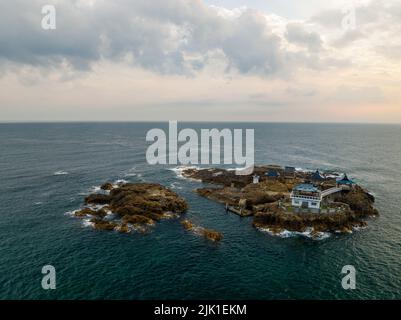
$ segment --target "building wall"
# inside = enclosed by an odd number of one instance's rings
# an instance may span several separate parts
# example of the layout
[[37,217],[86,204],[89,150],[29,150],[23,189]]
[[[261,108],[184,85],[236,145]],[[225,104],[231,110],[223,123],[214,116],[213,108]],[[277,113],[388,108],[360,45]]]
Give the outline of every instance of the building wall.
[[299,198],[293,198],[292,201],[292,206],[297,207],[301,207],[304,202],[307,202],[308,204],[308,208],[312,208],[319,209],[320,207],[320,201],[316,200],[305,199]]

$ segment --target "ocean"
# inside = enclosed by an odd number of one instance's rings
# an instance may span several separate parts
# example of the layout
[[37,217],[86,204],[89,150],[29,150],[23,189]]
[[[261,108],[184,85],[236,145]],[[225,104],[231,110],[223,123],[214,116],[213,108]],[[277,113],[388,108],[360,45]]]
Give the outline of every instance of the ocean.
[[[64,123],[0,124],[0,299],[364,299],[401,299],[401,160],[401,125],[245,123],[179,123],[180,128],[246,128],[255,130],[255,163],[260,164],[277,164],[309,169],[333,170],[346,173],[375,195],[380,217],[368,220],[368,228],[348,234],[335,234],[319,241],[299,235],[284,237],[271,236],[252,227],[252,218],[241,218],[224,210],[224,206],[198,196],[193,190],[202,186],[200,182],[184,179],[177,174],[176,165],[147,165],[145,154],[150,143],[145,140],[146,132],[152,128],[168,128],[168,123]],[[132,233],[100,232],[83,225],[82,220],[72,217],[67,213],[82,206],[84,197],[105,182],[123,179],[130,182],[159,182],[186,198],[190,207],[185,217],[204,227],[215,229],[225,234],[221,243],[214,243],[185,230],[178,220],[166,220],[156,224],[149,234]],[[56,290],[42,290],[42,266],[49,264],[56,267]],[[346,265],[354,265],[356,272],[356,290],[343,290],[341,269]]]

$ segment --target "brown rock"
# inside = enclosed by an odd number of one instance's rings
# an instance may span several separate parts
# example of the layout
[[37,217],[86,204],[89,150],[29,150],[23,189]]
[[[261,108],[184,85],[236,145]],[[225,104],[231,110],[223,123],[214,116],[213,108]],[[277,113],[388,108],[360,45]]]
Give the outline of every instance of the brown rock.
[[145,216],[141,215],[124,215],[122,219],[124,223],[137,224],[154,224],[154,221],[151,219]]
[[[90,220],[94,225],[95,229],[102,230],[117,230],[120,232],[127,232],[131,231],[127,224],[133,224],[138,231],[146,231],[145,225],[152,225],[161,219],[165,216],[174,216],[187,210],[187,205],[186,201],[175,193],[160,184],[148,183],[143,183],[131,184],[133,183],[122,184],[114,188],[110,188],[111,184],[107,183],[103,185],[101,189],[110,190],[109,195],[101,194],[91,194],[85,198],[85,203],[96,204],[108,204],[104,208],[97,210],[86,208],[75,213],[76,216],[82,217],[88,215],[96,217]],[[122,223],[102,219],[107,215],[108,209],[122,218]]]
[[117,227],[117,224],[111,221],[107,221],[95,218],[90,220],[93,224],[94,222],[94,228],[98,230],[112,231],[113,230]]
[[187,230],[191,230],[195,227],[193,223],[190,221],[186,219],[184,220],[182,220],[181,223],[184,227]]
[[113,185],[109,182],[105,183],[100,187],[102,190],[111,190],[113,189]]
[[88,204],[106,204],[110,203],[111,199],[109,195],[99,194],[91,194],[85,198],[85,203]]
[[96,213],[96,211],[92,209],[88,208],[85,208],[75,212],[74,215],[78,217],[83,217],[87,215],[95,215]]
[[186,219],[181,221],[181,223],[185,229],[189,231],[193,231],[198,234],[202,235],[204,237],[209,240],[216,241],[216,242],[222,240],[223,236],[223,234],[217,231],[211,230],[212,229],[207,229],[200,227],[198,227],[190,221]]
[[130,230],[127,225],[128,224],[123,223],[122,224],[118,224],[116,228],[118,232],[119,231],[121,233],[129,233],[130,231]]
[[75,216],[79,217],[83,217],[87,215],[95,216],[98,217],[102,218],[106,216],[107,214],[106,210],[102,208],[103,209],[97,210],[97,211],[90,208],[85,208],[76,212],[75,211]]
[[202,235],[206,238],[213,241],[221,241],[223,237],[223,234],[219,232],[213,230],[207,229],[203,229],[202,231]]
[[[289,201],[290,192],[295,185],[310,180],[311,173],[295,172],[289,179],[283,175],[283,168],[276,166],[260,166],[255,168],[254,173],[261,177],[259,183],[252,183],[251,175],[245,176],[236,176],[234,172],[221,169],[189,169],[184,171],[183,175],[190,178],[198,179],[204,182],[221,185],[218,187],[199,188],[195,191],[200,195],[228,206],[229,210],[240,215],[245,212],[249,215],[254,215],[253,226],[261,227],[279,231],[286,230],[303,232],[309,228],[313,228],[316,232],[333,232],[339,230],[348,233],[353,227],[364,225],[363,218],[378,215],[378,211],[373,207],[374,197],[358,185],[354,185],[350,191],[343,191],[332,196],[330,204],[337,209],[337,213],[296,213],[292,211],[285,212],[279,204]],[[322,190],[334,187],[336,182],[334,178],[329,178],[317,183]],[[264,174],[269,169],[274,169],[280,173],[280,177],[272,179],[266,178]]]

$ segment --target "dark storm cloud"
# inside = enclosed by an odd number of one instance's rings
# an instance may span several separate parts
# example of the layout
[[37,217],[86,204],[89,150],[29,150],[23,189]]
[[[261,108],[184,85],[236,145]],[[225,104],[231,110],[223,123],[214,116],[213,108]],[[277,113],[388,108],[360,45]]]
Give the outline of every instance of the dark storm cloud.
[[[264,16],[252,10],[246,10],[236,17],[227,19],[219,15],[217,10],[208,7],[198,0],[156,0],[152,1],[138,0],[133,1],[123,0],[108,1],[104,0],[92,1],[94,5],[88,5],[83,1],[72,1],[62,0],[54,2],[57,12],[57,30],[42,30],[41,25],[43,1],[4,0],[0,4],[0,61],[17,63],[52,68],[64,63],[81,70],[90,69],[91,65],[100,59],[119,61],[123,60],[146,69],[162,73],[190,73],[206,66],[209,52],[220,52],[224,59],[228,70],[235,69],[242,73],[252,73],[266,75],[275,74],[289,68],[292,60],[303,64],[302,56],[288,60],[289,54],[283,46],[281,38],[273,33]],[[315,50],[321,46],[321,39],[317,34],[304,31],[301,26],[289,25],[287,36],[289,40]],[[46,1],[49,5],[53,1]]]

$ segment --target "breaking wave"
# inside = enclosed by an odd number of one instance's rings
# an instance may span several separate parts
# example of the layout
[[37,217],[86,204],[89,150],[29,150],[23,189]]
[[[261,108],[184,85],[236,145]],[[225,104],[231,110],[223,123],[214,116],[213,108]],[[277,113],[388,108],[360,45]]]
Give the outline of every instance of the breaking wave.
[[331,235],[330,233],[326,232],[319,232],[313,233],[313,228],[309,228],[305,231],[303,232],[291,231],[285,229],[282,231],[277,233],[268,228],[258,228],[260,231],[265,232],[272,236],[277,236],[283,238],[288,238],[292,237],[301,236],[314,240],[323,240],[330,237]]
[[201,168],[198,166],[178,166],[176,167],[167,169],[174,172],[178,178],[185,179],[195,180],[198,181],[197,179],[192,179],[184,176],[183,173],[185,170],[192,169],[200,170]]
[[55,176],[63,175],[67,175],[70,174],[66,171],[57,171],[52,174]]
[[125,184],[129,182],[130,181],[128,181],[124,179],[118,179],[116,180],[112,183],[113,187],[114,188],[115,188],[123,184]]

